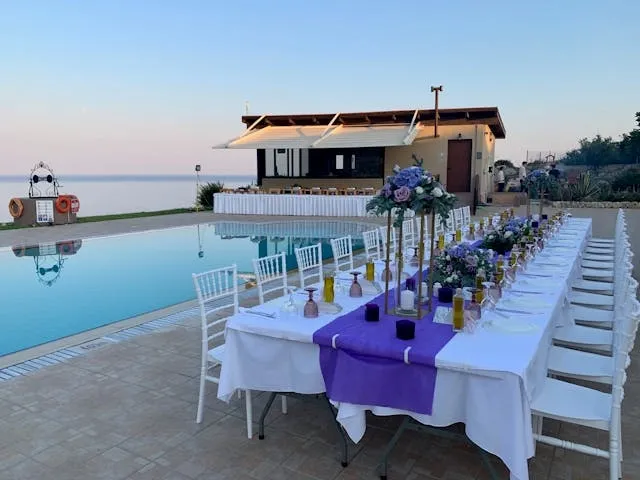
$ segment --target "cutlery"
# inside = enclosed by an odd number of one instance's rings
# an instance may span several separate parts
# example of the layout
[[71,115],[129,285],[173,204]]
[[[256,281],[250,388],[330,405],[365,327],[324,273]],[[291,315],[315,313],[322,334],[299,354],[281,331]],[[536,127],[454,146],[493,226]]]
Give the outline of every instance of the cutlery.
[[245,313],[260,316],[270,318],[275,318],[275,313],[271,313],[255,311],[246,309],[244,312]]

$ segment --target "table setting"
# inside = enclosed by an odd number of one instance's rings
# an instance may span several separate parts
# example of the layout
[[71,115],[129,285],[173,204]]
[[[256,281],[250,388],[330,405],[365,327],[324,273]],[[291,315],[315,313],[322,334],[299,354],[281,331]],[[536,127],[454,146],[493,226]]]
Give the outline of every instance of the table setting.
[[[495,226],[487,226],[488,234],[497,230],[505,233],[493,236],[501,241],[510,227],[521,241],[500,253],[487,250],[487,238],[447,245],[434,251],[430,267],[424,270],[410,262],[411,252],[394,266],[385,261],[372,263],[350,272],[335,272],[331,302],[325,301],[326,282],[313,286],[316,290],[293,293],[295,307],[285,312],[281,307],[289,300],[277,299],[251,309],[273,316],[250,315],[242,312],[227,321],[226,342],[227,359],[222,367],[218,397],[227,402],[237,389],[314,394],[325,393],[337,410],[337,420],[354,443],[360,442],[366,431],[366,411],[378,415],[405,415],[424,425],[443,426],[464,422],[467,436],[481,448],[500,457],[515,479],[528,480],[527,459],[535,455],[529,403],[546,374],[546,361],[554,329],[572,321],[568,314],[567,287],[580,269],[580,252],[591,235],[591,220],[558,215],[548,219],[516,219],[512,213],[504,212]],[[331,312],[318,308],[317,315],[305,315],[303,294],[316,295],[316,301],[339,304],[339,311]],[[448,269],[451,253],[459,252],[468,269],[458,275]],[[428,294],[418,294],[418,286],[431,282]],[[388,268],[394,277],[392,282],[385,282]],[[352,292],[355,283],[359,284],[360,292]]]

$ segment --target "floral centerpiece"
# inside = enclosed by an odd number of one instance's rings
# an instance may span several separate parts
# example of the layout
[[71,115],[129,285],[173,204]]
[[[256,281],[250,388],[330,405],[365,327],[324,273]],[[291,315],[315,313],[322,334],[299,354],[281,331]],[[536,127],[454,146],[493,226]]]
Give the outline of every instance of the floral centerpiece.
[[494,252],[490,250],[480,249],[473,249],[467,244],[460,244],[446,249],[438,254],[434,261],[434,282],[440,283],[442,286],[455,288],[475,286],[475,279],[479,269],[483,269],[487,278],[490,278],[495,272],[495,265],[493,261]]
[[512,218],[507,223],[499,225],[484,238],[483,247],[494,251],[503,254],[513,248],[514,244],[518,243],[523,236],[529,235],[530,229],[529,223],[526,219],[518,218]]
[[551,182],[551,178],[546,170],[540,169],[536,169],[529,173],[525,178],[524,183],[528,191],[530,196],[532,195],[539,198],[549,186]]
[[423,161],[414,156],[415,165],[402,169],[397,164],[393,169],[394,175],[387,177],[385,183],[379,193],[367,203],[367,211],[379,215],[387,214],[391,211],[395,211],[394,227],[400,227],[408,210],[413,211],[417,214],[426,213],[424,214],[438,213],[444,223],[447,219],[457,200],[456,196],[447,192],[444,186],[435,179],[433,175],[422,167]]

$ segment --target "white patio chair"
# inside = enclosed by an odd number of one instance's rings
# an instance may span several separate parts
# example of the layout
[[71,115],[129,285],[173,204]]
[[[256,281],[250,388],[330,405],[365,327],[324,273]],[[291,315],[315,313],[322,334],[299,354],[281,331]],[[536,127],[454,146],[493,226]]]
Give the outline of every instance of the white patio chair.
[[[535,432],[534,439],[541,443],[607,459],[609,460],[609,480],[618,480],[621,476],[621,404],[624,394],[623,388],[626,380],[626,368],[629,358],[625,348],[619,348],[615,352],[612,392],[607,393],[552,378],[546,378],[538,392],[531,402],[531,410],[534,417]],[[608,450],[604,450],[542,434],[542,424],[545,417],[572,424],[609,432]]]
[[365,253],[367,261],[376,261],[381,260],[381,256],[379,236],[377,229],[363,232],[363,236]]
[[[300,281],[300,288],[304,288],[310,284],[322,282],[323,278],[322,245],[319,243],[315,245],[299,248],[294,248],[298,269]],[[309,279],[315,279],[317,280],[308,282]]]
[[[429,244],[430,239],[429,234],[429,223],[430,221],[429,216],[425,215],[424,228],[424,238],[425,244]],[[417,239],[417,243],[419,243],[420,237],[421,219],[418,215],[414,218],[415,224],[415,230]]]
[[[387,226],[378,228],[381,250],[381,256],[383,260],[386,259],[387,237]],[[391,239],[389,247],[390,249],[390,259],[393,263],[395,260],[397,248],[396,237],[396,229],[393,227],[391,227],[390,232],[390,239]]]
[[341,271],[350,271],[354,270],[352,246],[352,239],[350,235],[348,236],[330,240],[334,259],[335,268],[336,272]]
[[442,234],[443,236],[446,232],[445,231],[445,225],[443,224],[441,216],[439,214],[435,214],[434,229],[434,235],[437,237]]
[[454,230],[461,229],[462,229],[463,225],[463,213],[462,208],[457,208],[453,210],[453,224]]
[[449,215],[446,220],[445,225],[445,234],[451,234],[455,232],[454,217],[454,216],[453,212],[449,212]]
[[417,245],[418,241],[414,227],[414,219],[407,219],[402,222],[403,247],[414,247]]
[[467,205],[462,208],[463,216],[463,226],[469,226],[471,223],[471,213],[470,206]]
[[[202,422],[207,381],[219,384],[219,378],[210,373],[210,370],[222,365],[225,355],[224,334],[224,328],[228,317],[218,318],[219,312],[226,310],[233,315],[238,314],[238,283],[236,264],[202,273],[192,275],[200,311],[201,321],[201,366],[199,394],[196,420],[197,424]],[[252,438],[252,409],[251,392],[247,390],[245,396],[248,438]],[[220,340],[224,342],[218,345],[214,345]]]
[[254,270],[257,285],[260,304],[264,303],[265,295],[274,292],[280,291],[282,296],[288,293],[286,262],[285,252],[281,253],[256,259],[253,259]]

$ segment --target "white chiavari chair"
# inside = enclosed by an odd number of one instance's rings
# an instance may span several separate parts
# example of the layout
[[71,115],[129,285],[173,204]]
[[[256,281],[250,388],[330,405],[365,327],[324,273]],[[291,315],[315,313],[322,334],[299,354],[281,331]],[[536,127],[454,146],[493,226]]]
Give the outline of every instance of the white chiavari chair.
[[281,295],[286,295],[288,292],[286,262],[285,252],[257,259],[253,259],[254,270],[258,290],[259,300],[261,304],[265,302],[265,295],[275,292],[281,292]]
[[354,269],[352,245],[352,239],[350,235],[348,236],[330,240],[336,272],[343,271],[351,271]]
[[310,284],[323,282],[323,270],[322,247],[321,243],[310,246],[298,248],[294,249],[298,268],[300,284],[300,288],[304,288]]
[[381,251],[378,231],[379,230],[376,229],[372,230],[363,232],[363,237],[365,253],[367,261],[376,261],[382,259],[381,255]]

